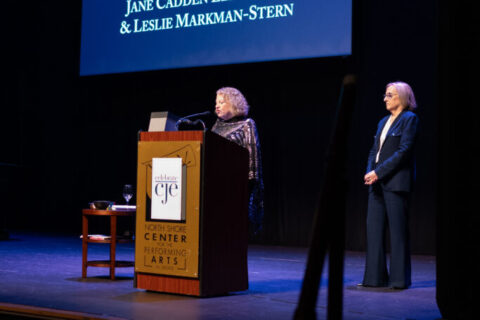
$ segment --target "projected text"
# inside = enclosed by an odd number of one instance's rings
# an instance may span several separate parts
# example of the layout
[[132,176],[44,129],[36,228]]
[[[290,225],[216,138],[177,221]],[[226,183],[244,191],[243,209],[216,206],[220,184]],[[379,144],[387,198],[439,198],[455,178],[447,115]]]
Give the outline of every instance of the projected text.
[[[120,32],[122,35],[136,33],[195,27],[257,20],[272,19],[289,17],[294,15],[294,3],[280,4],[263,6],[251,5],[246,9],[241,8],[222,11],[215,11],[203,13],[189,13],[191,12],[178,13],[173,16],[162,17],[151,19],[142,19],[136,18],[131,21],[123,20],[120,27]],[[129,17],[138,13],[147,11],[162,10],[170,8],[177,8],[181,6],[199,5],[204,4],[221,2],[227,0],[196,0],[172,0],[166,1],[157,0],[155,6],[153,0],[135,1],[127,0],[127,11],[124,17]]]

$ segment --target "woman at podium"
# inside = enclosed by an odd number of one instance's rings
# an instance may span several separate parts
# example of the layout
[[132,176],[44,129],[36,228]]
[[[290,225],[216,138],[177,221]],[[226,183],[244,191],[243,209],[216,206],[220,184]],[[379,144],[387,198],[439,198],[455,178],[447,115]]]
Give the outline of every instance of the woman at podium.
[[227,139],[232,141],[245,148],[249,151],[249,219],[250,223],[249,232],[252,238],[257,236],[262,229],[263,209],[263,187],[260,146],[257,130],[254,120],[248,117],[249,106],[244,96],[238,89],[230,87],[226,87],[219,89],[216,93],[216,101],[215,112],[218,118],[212,128],[212,132],[216,133]]

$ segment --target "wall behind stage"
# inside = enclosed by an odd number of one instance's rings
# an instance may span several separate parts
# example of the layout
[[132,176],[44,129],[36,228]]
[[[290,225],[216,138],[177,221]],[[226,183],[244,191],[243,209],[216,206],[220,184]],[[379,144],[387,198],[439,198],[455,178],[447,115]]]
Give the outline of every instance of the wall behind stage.
[[349,167],[349,190],[347,208],[347,250],[363,250],[365,241],[366,190],[362,183],[366,158],[378,120],[386,114],[382,99],[385,84],[390,81],[401,80],[411,83],[417,95],[422,128],[417,150],[418,182],[412,205],[411,223],[412,247],[415,253],[434,253],[435,226],[436,136],[436,29],[434,0],[420,3],[409,1],[394,6],[378,1],[364,5],[354,0],[353,57],[318,59],[161,71],[78,78],[81,3],[77,0],[68,4],[52,1],[25,8],[15,3],[9,3],[9,25],[20,19],[25,22],[8,35],[9,48],[6,75],[8,82],[2,89],[2,162],[17,164],[16,170],[10,170],[2,215],[6,216],[8,229],[29,229],[80,233],[80,212],[91,200],[102,199],[121,201],[122,184],[135,183],[137,131],[147,129],[150,111],[169,110],[180,116],[213,109],[216,89],[225,85],[237,87],[244,93],[252,106],[251,115],[257,123],[262,146],[266,193],[265,231],[263,242],[271,244],[294,245],[308,245],[315,203],[322,184],[325,151],[327,147],[343,75],[353,71],[359,75],[359,88],[351,135]]

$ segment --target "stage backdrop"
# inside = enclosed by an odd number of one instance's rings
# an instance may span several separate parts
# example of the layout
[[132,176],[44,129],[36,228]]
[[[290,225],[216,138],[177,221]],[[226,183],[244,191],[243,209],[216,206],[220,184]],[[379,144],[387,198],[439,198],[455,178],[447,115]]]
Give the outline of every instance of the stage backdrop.
[[[9,2],[7,22],[16,28],[6,35],[12,49],[7,51],[6,69],[7,84],[2,87],[2,142],[2,158],[21,166],[7,191],[4,212],[8,212],[7,226],[12,229],[28,228],[39,231],[49,230],[81,233],[81,209],[93,200],[115,200],[122,204],[122,184],[134,184],[136,179],[137,132],[148,128],[149,112],[168,110],[180,116],[207,110],[213,110],[216,90],[222,86],[235,86],[243,92],[251,105],[251,116],[257,122],[262,147],[265,182],[265,243],[287,245],[307,245],[317,196],[322,183],[325,156],[343,75],[354,70],[359,76],[359,88],[351,135],[348,179],[349,185],[347,220],[347,249],[363,250],[365,243],[365,220],[367,191],[363,184],[365,163],[378,120],[386,114],[382,96],[386,82],[401,80],[411,83],[418,98],[421,130],[417,148],[417,183],[410,217],[413,253],[435,253],[435,189],[437,169],[436,85],[436,51],[433,16],[434,0],[423,2],[406,1],[392,5],[387,2],[376,1],[354,7],[352,59],[337,57],[267,62],[80,77],[81,1],[34,3],[25,9],[21,3]],[[397,38],[408,42],[400,51]]]

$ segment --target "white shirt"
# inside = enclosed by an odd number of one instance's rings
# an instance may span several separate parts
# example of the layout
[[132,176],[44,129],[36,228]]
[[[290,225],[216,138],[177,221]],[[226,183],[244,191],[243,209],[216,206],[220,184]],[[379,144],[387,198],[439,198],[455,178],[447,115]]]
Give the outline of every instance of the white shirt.
[[380,144],[376,157],[376,163],[378,163],[379,159],[380,152],[384,142],[386,138],[386,136],[390,128],[394,118],[391,116],[390,116],[382,131],[380,138]]

